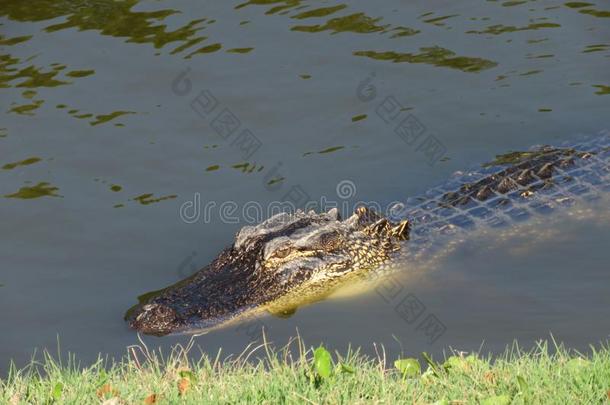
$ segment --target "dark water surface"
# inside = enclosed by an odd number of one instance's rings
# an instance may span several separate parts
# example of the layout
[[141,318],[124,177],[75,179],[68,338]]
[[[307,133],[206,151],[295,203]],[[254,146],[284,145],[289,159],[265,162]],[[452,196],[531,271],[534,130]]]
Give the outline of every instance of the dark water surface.
[[[140,294],[172,284],[211,260],[247,220],[241,212],[248,200],[265,206],[271,201],[337,199],[336,184],[347,179],[356,187],[342,202],[375,201],[384,204],[418,194],[457,171],[502,153],[536,144],[555,143],[607,129],[610,106],[610,4],[549,1],[307,2],[298,0],[233,2],[43,1],[3,0],[0,4],[0,115],[0,260],[0,373],[5,371],[10,358],[23,365],[36,348],[55,348],[58,335],[63,348],[90,362],[100,352],[117,356],[138,339],[121,318]],[[426,308],[419,321],[407,324],[395,310],[396,303],[373,292],[302,308],[290,319],[263,317],[248,328],[231,327],[199,337],[196,342],[206,351],[240,352],[264,323],[270,339],[282,344],[298,330],[310,345],[322,340],[340,350],[350,342],[372,352],[372,342],[384,343],[393,354],[401,349],[410,354],[454,348],[499,350],[516,338],[526,344],[550,334],[579,350],[607,338],[610,278],[607,221],[556,221],[549,237],[514,240],[474,239],[415,278],[405,269],[402,297],[412,293]],[[447,331],[432,344],[419,324],[429,315],[442,322]],[[215,201],[213,210],[180,216],[180,207],[198,194],[204,205]],[[149,345],[166,347],[187,337],[146,338]],[[222,215],[220,205],[233,200],[239,211]],[[408,117],[410,132],[395,133],[396,124]],[[434,150],[420,147],[425,140],[436,141]]]

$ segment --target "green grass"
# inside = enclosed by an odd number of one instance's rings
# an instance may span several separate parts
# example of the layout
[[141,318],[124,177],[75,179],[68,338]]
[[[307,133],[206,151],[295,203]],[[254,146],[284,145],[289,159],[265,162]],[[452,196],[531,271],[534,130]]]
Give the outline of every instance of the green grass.
[[73,357],[64,365],[46,352],[40,362],[34,361],[21,371],[12,366],[6,380],[0,380],[0,404],[31,403],[35,404],[56,403],[88,404],[93,403],[119,404],[212,403],[337,403],[481,404],[489,405],[512,404],[591,404],[608,403],[610,384],[610,350],[607,346],[592,350],[590,356],[583,356],[553,343],[540,342],[535,349],[525,352],[515,345],[504,354],[493,359],[472,354],[456,353],[437,363],[424,354],[421,362],[416,359],[387,359],[381,347],[376,357],[367,357],[353,349],[343,355],[329,352],[323,348],[307,348],[301,339],[296,338],[284,347],[276,349],[267,343],[249,347],[240,355],[224,358],[202,354],[198,361],[193,361],[192,344],[186,347],[176,346],[169,355],[151,351],[144,345],[128,348],[128,355],[119,362],[108,362],[101,359],[87,367],[78,365]]

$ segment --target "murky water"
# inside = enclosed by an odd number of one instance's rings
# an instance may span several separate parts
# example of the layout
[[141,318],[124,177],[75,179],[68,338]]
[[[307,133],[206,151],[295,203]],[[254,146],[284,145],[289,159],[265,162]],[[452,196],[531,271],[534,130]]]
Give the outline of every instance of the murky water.
[[[0,154],[1,271],[0,276],[0,372],[12,358],[22,365],[36,348],[63,346],[87,362],[101,352],[119,356],[138,339],[121,318],[139,294],[169,285],[211,260],[253,216],[246,203],[266,205],[273,201],[337,200],[337,184],[347,179],[355,185],[340,202],[375,201],[382,205],[422,192],[454,172],[502,153],[607,129],[610,100],[610,5],[603,2],[511,1],[343,3],[296,1],[203,2],[73,1],[4,1],[0,5],[0,77],[1,95]],[[222,345],[226,354],[243,348],[264,324],[270,339],[282,344],[297,331],[312,345],[321,340],[340,350],[350,342],[372,352],[372,342],[384,343],[391,352],[417,353],[424,350],[437,353],[449,347],[498,351],[517,337],[526,345],[550,334],[579,350],[608,337],[609,229],[606,222],[591,219],[555,221],[547,238],[495,240],[493,235],[469,241],[429,270],[400,275],[402,291],[387,297],[375,291],[304,307],[289,319],[262,318],[249,325],[212,332],[197,339],[199,345],[213,353]],[[417,321],[406,321],[396,307],[407,296],[426,307]],[[438,320],[445,328],[441,338],[430,344],[423,319]],[[150,345],[166,347],[187,337],[146,338]],[[197,198],[207,210],[179,212],[182,205]]]

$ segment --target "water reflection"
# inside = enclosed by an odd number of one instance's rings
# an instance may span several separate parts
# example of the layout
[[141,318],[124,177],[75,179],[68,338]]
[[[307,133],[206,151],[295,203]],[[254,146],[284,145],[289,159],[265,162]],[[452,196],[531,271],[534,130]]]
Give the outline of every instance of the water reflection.
[[470,30],[465,33],[472,34],[485,34],[498,35],[506,33],[510,33],[522,31],[534,31],[547,28],[558,28],[562,26],[560,24],[552,23],[533,23],[526,26],[516,27],[518,26],[509,26],[501,24],[494,25],[487,27],[483,30]]
[[[396,38],[417,35],[420,31],[409,27],[401,26],[392,27],[388,24],[381,25],[377,24],[384,18],[380,17],[371,17],[362,12],[358,12],[342,16],[329,19],[325,22],[320,24],[304,25],[296,25],[291,27],[291,31],[301,32],[316,33],[328,31],[332,34],[348,32],[362,34],[393,32],[390,38]],[[299,10],[309,7],[308,5],[303,5],[298,1],[276,1],[258,0],[240,4],[234,8],[239,9],[251,5],[263,5],[278,4],[265,12],[269,15],[277,13],[281,15],[286,14],[292,9]],[[347,5],[341,4],[336,6],[316,8],[298,13],[291,16],[290,18],[300,20],[325,17],[346,9]],[[439,20],[452,17],[452,16],[440,17]]]
[[227,53],[235,53],[242,54],[251,52],[254,48],[250,47],[245,47],[247,48],[235,48],[229,49],[228,48]]
[[75,78],[79,78],[89,76],[94,74],[96,70],[91,69],[89,70],[77,70],[66,73],[66,76]]
[[264,166],[255,164],[256,163],[242,162],[244,163],[235,164],[231,166],[231,167],[240,171],[243,173],[245,173],[249,174],[255,172],[261,172],[264,168]]
[[333,34],[342,32],[365,33],[371,33],[383,31],[389,25],[376,25],[382,18],[374,18],[367,16],[363,13],[357,13],[346,16],[334,18],[329,20],[325,24],[307,25],[298,25],[291,28],[292,31],[308,32],[313,33],[329,31]]
[[22,97],[28,100],[31,100],[31,104],[25,104],[19,105],[14,102],[10,104],[14,107],[7,111],[15,113],[22,115],[34,115],[33,111],[39,108],[44,102],[43,100],[33,100],[33,97],[37,95],[37,92],[33,90],[26,90],[22,92]]
[[482,58],[458,56],[454,52],[438,46],[428,47],[420,48],[421,52],[417,54],[411,53],[400,53],[392,51],[379,52],[377,51],[357,51],[353,53],[354,55],[368,57],[373,59],[389,61],[396,63],[400,63],[404,62],[411,63],[422,63],[442,67],[446,67],[459,70],[466,72],[476,72],[492,68],[498,65],[496,62]]
[[0,88],[6,88],[13,87],[12,82],[16,80],[22,79],[22,81],[13,86],[23,88],[54,87],[68,84],[70,82],[56,79],[56,77],[66,66],[57,64],[47,69],[31,65],[23,67],[17,66],[22,63],[20,59],[12,56],[8,54],[0,55]]
[[184,58],[189,59],[196,55],[216,52],[222,48],[222,45],[219,43],[214,43],[216,44],[207,45],[196,50],[188,54],[188,55]]
[[29,165],[34,164],[41,161],[42,159],[38,157],[31,157],[20,161],[6,164],[2,166],[3,171],[4,170],[11,170],[17,167],[21,166],[25,166]]
[[40,182],[33,186],[24,186],[20,188],[17,192],[10,194],[3,196],[7,198],[26,199],[33,199],[47,196],[52,197],[61,197],[57,192],[60,188],[53,186],[46,182]]
[[138,4],[140,0],[126,0],[122,1],[104,0],[61,0],[55,1],[37,0],[29,1],[26,6],[21,0],[5,0],[0,7],[0,16],[5,16],[15,21],[26,22],[44,21],[61,17],[65,17],[65,21],[47,26],[44,31],[51,32],[75,28],[81,31],[95,30],[104,35],[122,38],[126,38],[126,42],[141,43],[150,43],[157,49],[173,43],[191,43],[202,29],[201,25],[207,18],[196,19],[172,31],[167,30],[167,25],[162,23],[167,17],[180,13],[174,9],[163,9],[152,11],[133,11],[132,8]]
[[32,112],[39,108],[44,102],[43,100],[33,100],[32,103],[19,105],[13,102],[12,104],[12,108],[7,111],[15,113],[22,115],[27,115],[31,116],[35,114]]
[[250,0],[245,3],[242,3],[234,7],[237,10],[250,5],[265,5],[263,6],[274,5],[267,10],[265,14],[272,15],[270,14],[280,13],[280,14],[294,8],[297,8],[301,7],[301,0]]
[[610,86],[602,85],[593,85],[593,87],[599,89],[599,90],[595,92],[595,94],[600,95],[606,95],[610,94]]
[[143,205],[147,205],[171,199],[175,199],[178,195],[170,195],[159,197],[154,197],[154,194],[150,193],[146,193],[133,198],[132,200],[137,202]]
[[596,4],[584,2],[567,2],[564,6],[574,9],[578,9],[579,13],[589,15],[600,18],[610,18],[610,11],[600,10],[590,8],[588,7],[593,6]]
[[300,13],[296,15],[292,16],[292,18],[297,19],[304,19],[318,17],[324,17],[330,15],[347,7],[345,4],[341,4],[341,5],[329,7],[324,7],[311,10]]
[[[423,22],[437,26],[445,26],[445,21],[452,18],[459,16],[459,14],[454,14],[450,15],[446,15],[437,17],[427,18],[423,20]],[[421,17],[426,16],[426,17],[430,16],[434,14],[435,13],[431,12],[423,15]]]
[[589,45],[581,52],[585,53],[600,52],[610,49],[610,45],[606,44],[597,44],[593,45]]
[[[94,118],[88,122],[91,126],[95,126],[107,123],[119,117],[128,115],[137,114],[136,112],[132,111],[126,111],[122,110],[116,111],[106,114],[96,114],[88,112],[81,112],[80,109],[73,108],[68,110],[67,109],[67,113],[74,118],[79,119],[85,119]],[[57,104],[56,107],[58,109],[65,109],[69,107],[65,104]],[[118,127],[125,125],[120,123],[113,124]]]
[[10,46],[18,44],[26,41],[32,38],[32,35],[9,38],[4,37],[6,36],[0,35],[0,45],[3,46]]

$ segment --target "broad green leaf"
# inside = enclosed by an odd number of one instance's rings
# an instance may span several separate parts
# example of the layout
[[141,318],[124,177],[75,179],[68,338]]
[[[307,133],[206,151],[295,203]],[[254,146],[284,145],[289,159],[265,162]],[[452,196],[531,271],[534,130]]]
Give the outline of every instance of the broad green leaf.
[[314,367],[318,375],[323,378],[327,378],[331,376],[332,372],[332,361],[330,353],[323,347],[321,346],[314,351]]
[[403,377],[408,378],[415,378],[421,374],[421,368],[420,364],[418,360],[414,358],[406,358],[404,359],[399,359],[394,362],[394,366],[402,373]]
[[450,402],[448,400],[444,399],[437,401],[432,404],[433,405],[450,405]]
[[480,402],[481,405],[510,405],[511,401],[511,398],[507,395],[498,395],[496,396],[492,396],[485,399]]
[[455,370],[468,371],[476,367],[481,367],[485,365],[485,362],[479,359],[476,355],[472,354],[465,357],[459,356],[452,356],[447,359],[443,364],[443,368],[447,371],[451,370],[451,369]]
[[451,356],[443,363],[443,367],[446,371],[447,370],[458,368],[459,369],[463,368],[463,358],[462,358],[458,356]]
[[59,382],[57,383],[56,383],[52,391],[52,396],[55,401],[59,401],[61,398],[63,389],[63,385]]
[[478,365],[483,365],[486,363],[475,354],[471,354],[465,357],[465,359],[466,363],[473,366]]

